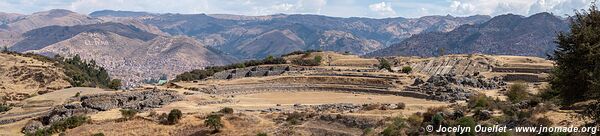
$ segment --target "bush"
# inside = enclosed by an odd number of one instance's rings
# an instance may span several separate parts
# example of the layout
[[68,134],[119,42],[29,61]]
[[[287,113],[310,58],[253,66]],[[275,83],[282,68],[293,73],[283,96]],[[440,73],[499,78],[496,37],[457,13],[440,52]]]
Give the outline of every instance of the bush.
[[121,109],[120,111],[122,116],[124,120],[129,120],[133,118],[138,112],[137,110],[131,109]]
[[363,110],[367,110],[368,111],[372,110],[379,109],[382,107],[380,104],[376,103],[374,104],[367,104],[363,106]]
[[0,104],[0,113],[8,111],[12,109],[12,107],[6,104]]
[[554,90],[547,86],[546,86],[539,89],[539,93],[535,96],[541,98],[542,100],[546,100],[552,103],[558,104],[560,103],[559,98],[560,92]]
[[119,79],[112,79],[109,84],[108,87],[108,88],[116,90],[119,90],[122,85],[121,80]]
[[308,54],[310,54],[314,52],[322,52],[322,50],[308,50],[304,51],[295,51],[281,56],[284,57],[285,57],[293,55]]
[[443,111],[447,108],[443,107],[431,107],[433,108],[428,108],[426,112],[422,114],[424,121],[425,122],[431,122],[434,115],[436,115],[440,113],[445,112]]
[[74,116],[55,122],[48,127],[43,129],[40,129],[33,133],[29,133],[25,135],[32,136],[44,136],[51,135],[55,133],[63,132],[67,129],[71,129],[80,126],[89,121],[89,118],[85,116]]
[[178,122],[182,117],[183,115],[181,111],[177,109],[172,109],[167,116],[167,124],[172,124],[170,125],[174,124],[178,123]]
[[257,136],[268,136],[267,133],[262,132],[257,134],[255,135]]
[[434,115],[433,115],[431,119],[431,123],[433,124],[434,128],[443,124],[444,120],[444,118],[442,114],[443,113],[438,113]]
[[221,122],[221,115],[215,114],[210,114],[209,117],[208,115],[204,121],[205,126],[206,126],[213,129],[215,131],[213,132],[218,132],[223,126],[223,124]]
[[106,136],[102,133],[95,133],[97,134],[93,134],[92,136]]
[[380,60],[379,58],[379,63],[378,68],[381,69],[385,69],[391,72],[392,71],[391,66],[391,65],[386,59],[382,58]]
[[382,136],[396,136],[403,135],[402,130],[403,129],[407,127],[406,120],[400,117],[395,117],[394,119],[393,117],[393,122],[384,129],[381,133]]
[[458,118],[457,124],[462,127],[470,127],[472,131],[463,133],[461,135],[458,131],[456,134],[458,136],[475,136],[475,131],[472,130],[474,130],[476,125],[477,125],[475,121],[472,117],[463,117],[459,119]]
[[528,93],[527,90],[528,86],[526,84],[522,83],[515,83],[510,86],[508,91],[507,94],[506,94],[509,100],[514,103],[520,102],[524,100],[528,97]]
[[533,120],[534,125],[537,126],[546,126],[544,127],[552,126],[553,124],[553,123],[548,117],[544,116],[545,117],[536,118],[538,119]]
[[302,121],[306,115],[304,113],[298,112],[294,112],[289,114],[288,115],[286,119],[287,122],[293,125],[297,125],[302,123]]
[[412,114],[412,115],[408,117],[407,121],[410,125],[411,126],[421,126],[421,123],[422,125],[424,119],[422,119],[424,118],[416,114]]
[[402,73],[406,73],[407,74],[412,72],[412,67],[408,66],[404,66],[403,68],[402,66],[402,70],[401,68]]
[[471,108],[476,108],[480,107],[482,108],[486,108],[490,105],[490,101],[491,101],[489,97],[488,97],[483,94],[476,94],[471,96],[468,101],[468,107]]
[[406,104],[402,102],[400,102],[397,104],[397,108],[395,109],[405,109],[406,108]]
[[363,128],[363,132],[362,136],[363,136],[374,135],[372,134],[374,130],[372,129],[374,128],[365,128],[364,130]]
[[234,111],[232,108],[226,107],[222,109],[218,112],[225,114],[232,114]]
[[316,56],[312,59],[297,59],[292,61],[293,64],[304,66],[319,66],[321,64],[322,58],[321,56]]
[[80,92],[78,92],[73,96],[75,97],[79,97],[80,96]]

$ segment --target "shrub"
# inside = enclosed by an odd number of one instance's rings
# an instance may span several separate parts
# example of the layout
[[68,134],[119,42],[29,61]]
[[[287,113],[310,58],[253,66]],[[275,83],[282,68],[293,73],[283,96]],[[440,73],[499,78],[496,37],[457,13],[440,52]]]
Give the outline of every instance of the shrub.
[[215,114],[212,114],[208,115],[204,121],[205,126],[209,127],[209,128],[213,129],[214,132],[218,132],[223,126],[223,124],[221,122],[221,115]]
[[399,102],[397,105],[396,109],[405,109],[406,108],[406,104],[402,102]]
[[385,69],[391,72],[392,71],[391,66],[391,65],[386,59],[382,58],[380,60],[379,58],[379,63],[378,68],[381,69]]
[[407,121],[410,125],[411,126],[419,126],[421,125],[423,121],[423,117],[420,116],[416,114],[412,114],[412,115],[408,117]]
[[528,94],[527,90],[528,86],[526,84],[522,83],[515,83],[510,86],[508,91],[506,95],[511,102],[516,103],[522,101],[528,97]]
[[96,133],[91,136],[106,136],[102,133]]
[[169,113],[167,117],[167,124],[174,124],[178,123],[178,122],[182,117],[183,115],[181,111],[177,109],[172,109]]
[[281,56],[284,57],[293,55],[308,54],[315,52],[322,52],[322,50],[308,50],[304,51],[295,51]]
[[363,132],[362,136],[365,136],[372,135],[373,131],[374,131],[373,128],[365,128],[364,130],[363,128]]
[[80,92],[78,92],[73,96],[75,97],[79,97],[80,96]]
[[33,133],[29,133],[25,135],[32,136],[44,136],[51,135],[55,133],[63,132],[67,129],[71,129],[77,127],[86,123],[89,121],[89,118],[85,116],[74,116],[67,118],[60,121],[57,121],[52,124],[48,127],[46,128],[40,129]]
[[548,117],[544,116],[545,117],[536,118],[538,119],[533,120],[533,122],[535,125],[536,126],[552,126],[553,124],[553,123]]
[[304,113],[298,112],[294,112],[289,114],[288,115],[286,119],[286,121],[293,125],[297,125],[302,123],[301,122],[304,118],[306,115]]
[[262,132],[257,134],[255,135],[257,136],[268,136],[267,133]]
[[468,104],[467,104],[469,108],[487,108],[490,104],[491,98],[490,98],[483,94],[478,94],[474,95],[473,94],[470,98],[469,96]]
[[6,104],[0,104],[0,113],[3,112],[4,112],[8,111],[12,109],[12,107]]
[[404,66],[403,68],[402,66],[402,70],[401,68],[402,73],[406,73],[407,74],[412,72],[412,67],[408,66]]
[[322,58],[321,56],[316,56],[312,59],[297,59],[292,61],[293,64],[304,66],[319,66],[321,64]]
[[381,133],[382,136],[396,136],[403,135],[402,133],[402,129],[406,128],[407,126],[405,119],[404,119],[401,117],[394,117],[392,123],[387,126]]
[[225,114],[232,114],[234,111],[232,108],[226,107],[222,109],[218,112]]
[[137,110],[131,109],[121,109],[120,111],[122,116],[124,120],[129,120],[133,118],[138,112]]
[[121,80],[119,79],[112,79],[109,84],[108,87],[108,88],[116,90],[119,90],[122,85]]
[[443,113],[438,113],[434,115],[433,115],[431,119],[431,122],[434,126],[434,128],[443,124],[444,118],[442,114]]
[[431,107],[433,108],[428,108],[426,112],[422,114],[424,121],[425,122],[431,122],[434,115],[444,112],[445,108],[446,107]]
[[559,104],[560,102],[559,98],[560,92],[557,91],[547,86],[546,86],[539,89],[539,93],[535,96],[552,103]]
[[374,103],[376,104],[367,104],[363,106],[363,110],[367,110],[368,111],[372,110],[379,109],[382,107],[380,104]]
[[158,113],[155,111],[151,111],[148,116],[150,117],[154,117],[158,116]]
[[458,118],[457,124],[462,127],[470,127],[472,131],[463,133],[461,135],[458,131],[456,134],[458,136],[475,136],[475,131],[472,130],[474,130],[476,125],[477,125],[475,121],[472,117],[463,117],[459,119]]

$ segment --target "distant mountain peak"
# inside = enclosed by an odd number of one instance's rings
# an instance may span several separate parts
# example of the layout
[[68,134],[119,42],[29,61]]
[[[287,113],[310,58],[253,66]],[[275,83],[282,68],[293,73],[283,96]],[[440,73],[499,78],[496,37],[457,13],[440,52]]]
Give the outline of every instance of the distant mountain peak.
[[557,32],[562,31],[566,31],[569,29],[566,21],[558,17],[548,13],[540,13],[527,17],[511,14],[497,16],[484,23],[471,25],[466,24],[448,32],[434,32],[417,34],[401,42],[386,48],[369,53],[365,56],[433,56],[440,55],[440,49],[443,49],[445,54],[466,54],[477,53],[507,55],[538,56],[543,57],[553,51],[556,47],[554,40]]
[[113,17],[135,17],[148,16],[155,15],[157,14],[147,12],[129,11],[111,10],[102,10],[98,11],[95,11],[89,14],[89,16],[94,17],[112,16]]

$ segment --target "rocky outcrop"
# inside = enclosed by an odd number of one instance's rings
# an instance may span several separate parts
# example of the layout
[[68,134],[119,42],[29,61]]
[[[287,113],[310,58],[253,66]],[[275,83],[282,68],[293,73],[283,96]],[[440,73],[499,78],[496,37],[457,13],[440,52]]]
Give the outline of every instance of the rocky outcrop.
[[372,117],[359,117],[350,115],[334,114],[326,114],[320,116],[319,119],[325,121],[336,122],[342,124],[343,124],[348,127],[359,128],[363,129],[370,128],[374,128],[378,126],[381,126],[385,124],[385,120],[379,119]]
[[501,78],[497,77],[486,79],[482,76],[457,76],[453,74],[446,74],[442,75],[433,75],[425,82],[421,84],[422,80],[418,78],[414,82],[412,87],[408,87],[404,90],[407,91],[419,92],[428,95],[428,98],[441,101],[450,101],[467,100],[472,94],[471,88],[475,88],[487,90],[492,89],[497,89],[502,87],[506,85],[506,84]]
[[482,55],[447,55],[447,56],[424,58],[398,57],[393,62],[397,67],[410,66],[414,72],[428,75],[445,74],[467,75],[471,75],[475,73],[491,71],[493,64],[497,63],[493,59]]
[[174,92],[166,91],[160,91],[156,90],[154,91],[146,91],[126,93],[119,94],[113,95],[102,95],[84,96],[80,98],[81,102],[81,106],[95,110],[104,111],[115,108],[123,108],[140,110],[144,110],[150,108],[156,108],[174,101],[182,100],[182,97]]
[[277,65],[273,65],[275,66],[256,66],[244,68],[233,69],[215,73],[211,78],[214,79],[235,79],[247,77],[254,77],[273,76],[280,75],[287,71],[298,71],[302,70],[302,68],[297,66]]
[[516,81],[533,82],[541,82],[547,80],[535,74],[531,74],[523,73],[521,74],[508,74],[503,77],[504,80],[507,81]]
[[75,102],[70,103],[55,107],[46,115],[41,117],[39,120],[44,124],[51,124],[54,122],[62,120],[66,118],[79,115],[83,115],[100,111],[104,111],[116,108],[123,108],[139,110],[146,110],[150,108],[157,108],[163,105],[176,101],[182,100],[183,96],[176,93],[176,92],[156,90],[149,90],[147,91],[143,91],[131,92],[112,94],[105,94],[86,96],[82,96]]

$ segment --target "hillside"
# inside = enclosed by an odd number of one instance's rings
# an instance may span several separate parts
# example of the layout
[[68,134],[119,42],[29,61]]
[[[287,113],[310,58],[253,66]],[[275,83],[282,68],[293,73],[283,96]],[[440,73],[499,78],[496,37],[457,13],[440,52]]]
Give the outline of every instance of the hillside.
[[552,52],[557,46],[554,42],[557,32],[564,32],[569,29],[567,21],[548,13],[540,13],[527,17],[509,14],[497,16],[484,23],[475,25],[464,25],[456,29],[449,32],[435,32],[418,34],[399,43],[390,46],[390,47],[370,53],[365,56],[437,56],[442,52],[445,54],[470,54],[477,53],[507,55],[535,56],[544,57]]
[[[381,19],[359,18],[343,18],[314,15],[287,15],[283,14],[263,16],[247,16],[220,14],[209,15],[203,14],[158,14],[122,11],[105,11],[92,12],[89,16],[101,18],[129,18],[138,20],[157,27],[161,30],[172,35],[186,35],[197,39],[204,44],[215,48],[242,59],[263,58],[269,55],[280,55],[298,50],[321,49],[330,51],[349,52],[356,54],[363,54],[386,47],[391,43],[398,42],[415,34],[423,32],[447,32],[463,24],[476,24],[488,20],[489,16],[454,17],[450,16],[430,16],[418,18],[395,18]],[[277,51],[263,49],[266,47],[273,48]]]
[[63,69],[55,66],[55,63],[42,61],[29,57],[12,54],[0,53],[0,98],[2,98],[0,102],[5,101],[18,101],[33,96],[69,87],[71,87],[71,85],[68,81]]
[[106,30],[96,30],[94,31],[82,32],[70,38],[37,50],[31,50],[30,52],[52,56],[55,54],[59,54],[63,56],[72,56],[79,54],[85,60],[93,59],[99,65],[107,69],[111,76],[125,81],[127,86],[139,85],[145,79],[157,79],[163,75],[173,76],[182,72],[207,66],[220,65],[224,65],[238,61],[237,60],[220,52],[205,46],[193,39],[188,37],[174,37],[156,36],[145,41],[134,37],[123,35]]
[[30,15],[26,15],[7,13],[0,13],[0,19],[2,23],[0,23],[0,44],[10,46],[23,39],[24,37],[20,35],[31,30],[48,26],[71,26],[78,25],[93,24],[101,22],[101,20],[89,17],[85,15],[79,14],[71,11],[59,9],[55,9],[47,11],[37,12]]
[[137,39],[147,41],[156,37],[156,35],[142,30],[135,27],[131,25],[126,25],[119,23],[114,23],[111,22],[107,23],[95,24],[87,25],[65,26],[50,26],[37,29],[25,33],[22,35],[26,38],[16,43],[12,46],[10,48],[11,51],[23,52],[31,50],[37,50],[56,43],[69,39],[81,33],[88,32],[110,32],[118,34],[127,37],[131,39]]

